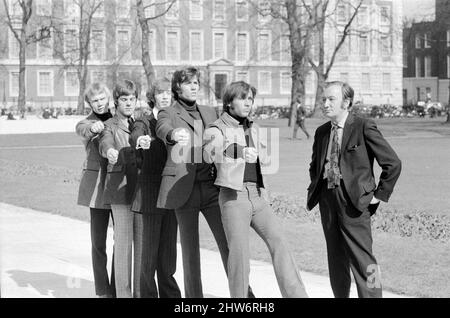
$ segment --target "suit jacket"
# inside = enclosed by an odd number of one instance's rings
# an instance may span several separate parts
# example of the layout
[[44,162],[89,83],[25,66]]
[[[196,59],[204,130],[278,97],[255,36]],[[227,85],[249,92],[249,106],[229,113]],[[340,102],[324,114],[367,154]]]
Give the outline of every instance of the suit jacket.
[[[202,156],[203,125],[201,125],[194,130],[194,120],[184,108],[176,101],[172,106],[159,111],[156,129],[156,133],[159,138],[166,143],[167,155],[167,160],[164,168],[162,172],[162,181],[157,204],[158,208],[175,209],[182,206],[188,199],[191,193],[195,179],[196,173],[196,166],[191,159],[192,152],[195,153],[196,162],[202,162]],[[191,145],[182,147],[176,143],[171,143],[167,138],[175,128],[185,128],[191,133]],[[213,122],[218,118],[217,113],[213,107],[203,106],[197,106],[205,126]],[[213,164],[210,169],[214,171]],[[213,174],[210,180],[214,180]]]
[[132,211],[143,213],[143,214],[156,213],[160,214],[168,212],[168,210],[156,208],[162,177],[161,175],[167,159],[167,150],[164,142],[156,136],[156,125],[157,121],[152,112],[150,115],[146,115],[135,122],[130,137],[130,144],[133,149],[136,149],[137,140],[139,136],[149,135],[152,139],[149,150],[140,149],[136,150],[136,160],[138,164],[138,175],[136,187],[132,202]]
[[104,196],[104,185],[106,176],[107,164],[107,160],[100,155],[99,152],[98,134],[92,133],[90,129],[93,124],[99,120],[99,119],[93,111],[89,116],[76,124],[76,132],[82,139],[86,152],[86,159],[83,164],[82,172],[78,194],[77,204],[92,208],[105,209],[109,209],[110,205],[105,203]]
[[129,142],[130,132],[127,126],[116,115],[105,122],[105,128],[100,135],[99,140],[99,150],[101,155],[106,159],[108,149],[113,148],[119,151],[118,161],[114,164],[107,163],[107,171],[104,194],[106,202],[112,204],[130,204],[133,196],[137,177],[137,171],[135,153],[134,149],[130,146]]
[[[349,114],[344,127],[341,147],[340,168],[345,188],[354,207],[362,212],[368,208],[370,202],[374,195],[386,203],[393,191],[396,182],[400,175],[401,169],[401,162],[397,155],[381,134],[373,120],[353,116]],[[312,158],[309,170],[311,181],[308,191],[307,207],[311,210],[319,202],[319,185],[323,178],[324,168],[331,129],[331,122],[328,122],[317,128],[314,140]],[[375,183],[373,168],[375,158],[382,169],[378,184]]]

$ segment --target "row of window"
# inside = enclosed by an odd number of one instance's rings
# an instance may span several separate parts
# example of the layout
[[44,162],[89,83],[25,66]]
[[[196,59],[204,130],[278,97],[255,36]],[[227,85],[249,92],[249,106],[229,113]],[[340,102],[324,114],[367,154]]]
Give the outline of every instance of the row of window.
[[[237,32],[235,35],[235,60],[242,62],[250,60],[267,61],[272,61],[272,53],[280,53],[280,61],[286,62],[290,61],[290,50],[289,35],[284,35],[279,38],[279,49],[273,49],[272,35],[270,31],[260,31],[256,40],[256,56],[251,56],[250,47],[250,36],[249,32]],[[165,35],[165,40],[156,36],[156,30],[150,30],[149,37],[149,41],[150,55],[153,61],[159,59],[156,53],[156,47],[164,43],[165,49],[165,57],[161,60],[176,61],[181,61],[180,36],[180,30],[166,30]],[[131,60],[132,42],[131,33],[131,29],[121,27],[116,30],[116,47],[117,57],[121,57],[124,60]],[[204,61],[204,35],[203,30],[189,30],[189,60],[194,61]],[[106,59],[106,34],[104,30],[93,30],[91,33],[91,40],[90,59],[102,61]],[[212,38],[212,57],[215,59],[228,58],[228,51],[227,30],[213,31]],[[79,44],[78,39],[78,30],[75,28],[66,27],[64,34],[64,51],[68,57],[76,57],[78,53],[77,50]],[[51,37],[37,43],[37,58],[42,59],[51,59],[53,56],[53,38]],[[9,59],[17,59],[19,56],[19,43],[10,30],[9,35]]]
[[[360,81],[361,85],[361,92],[364,93],[370,92],[373,88],[373,84],[374,76],[378,76],[378,74],[370,73],[361,73]],[[382,85],[381,83],[382,91],[385,92],[389,92],[392,90],[391,81],[391,73],[382,73],[381,75],[381,79]],[[349,83],[350,85],[352,84],[349,80],[349,73],[340,73],[340,80]]]
[[[422,33],[416,33],[415,36],[415,48],[417,49],[426,48],[430,48],[432,47],[431,42],[430,35],[429,33],[425,33],[421,34]],[[450,30],[447,30],[446,33],[446,46],[449,47],[450,47]]]
[[[366,33],[360,33],[359,36],[347,36],[339,52],[340,55],[348,56],[353,52],[357,52],[361,56],[368,56],[372,55],[374,46],[372,39],[367,31]],[[392,36],[388,34],[380,34],[379,37],[378,46],[381,56],[386,57],[390,56],[392,53]],[[337,37],[338,42],[343,38],[343,32],[338,32]]]
[[[52,97],[55,95],[54,90],[55,79],[54,70],[38,70],[36,73],[37,96],[42,97]],[[79,92],[79,83],[77,73],[76,71],[64,71],[64,96],[78,96]],[[273,78],[273,73],[270,71],[257,71],[258,81],[258,94],[273,94],[272,82]],[[281,71],[279,74],[279,93],[287,95],[291,93],[291,71]],[[19,87],[19,72],[15,71],[10,71],[10,96],[18,96]],[[107,82],[107,72],[102,70],[92,70],[90,73],[90,78],[91,82],[97,81],[102,82]],[[250,81],[250,75],[248,71],[235,71],[235,81],[242,80],[248,82]],[[117,77],[124,78],[132,78],[131,72],[119,72]],[[143,85],[145,82],[145,77],[143,73],[139,82]],[[166,76],[171,77],[172,71],[165,73]]]

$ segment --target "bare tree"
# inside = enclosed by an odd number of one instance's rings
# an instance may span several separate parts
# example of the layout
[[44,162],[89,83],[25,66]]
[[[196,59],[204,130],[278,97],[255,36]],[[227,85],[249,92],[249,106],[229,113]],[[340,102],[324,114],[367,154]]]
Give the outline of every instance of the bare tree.
[[[177,0],[169,0],[156,3],[156,1],[146,0],[136,0],[136,6],[137,14],[139,25],[141,29],[141,43],[142,55],[141,59],[147,81],[148,89],[149,91],[155,78],[154,70],[150,55],[149,39],[150,31],[148,25],[149,21],[157,19],[165,15],[173,6]],[[164,8],[158,13],[156,13],[156,8]],[[154,12],[154,14],[146,14],[146,12]]]
[[51,37],[52,23],[51,19],[49,19],[47,25],[39,25],[37,30],[30,30],[30,20],[33,14],[33,0],[16,0],[16,4],[20,9],[20,16],[15,16],[10,8],[7,0],[3,0],[6,17],[6,23],[11,32],[14,36],[19,45],[19,84],[18,107],[23,116],[25,112],[26,100],[25,74],[26,68],[26,55],[27,47],[29,44],[38,42]]
[[[307,6],[304,0],[301,1],[315,21],[314,26],[314,36],[317,40],[318,50],[318,56],[314,56],[314,53],[310,55],[309,62],[317,76],[317,84],[314,110],[318,110],[320,103],[320,99],[323,93],[324,84],[328,79],[329,74],[335,62],[338,53],[352,31],[351,27],[354,22],[364,0],[358,0],[353,4],[354,1],[342,0],[312,0],[310,6]],[[327,25],[342,34],[333,46],[325,42],[325,30]],[[339,27],[336,22],[337,10],[338,6],[343,6],[351,9],[350,16],[345,15],[345,19]],[[326,61],[325,50],[326,45],[327,51],[331,53]]]

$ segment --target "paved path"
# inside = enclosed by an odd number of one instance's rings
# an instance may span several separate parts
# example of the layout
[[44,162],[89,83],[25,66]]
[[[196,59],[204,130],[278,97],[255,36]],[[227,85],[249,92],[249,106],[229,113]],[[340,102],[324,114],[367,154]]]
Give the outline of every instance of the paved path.
[[[68,297],[95,297],[91,265],[89,223],[47,213],[0,203],[0,245],[1,295],[8,298],[49,297],[63,298]],[[222,267],[219,254],[202,248],[201,257],[203,284],[205,297],[229,297],[227,280]],[[259,261],[251,261],[251,270],[250,283],[257,297],[276,298],[281,297],[271,264]],[[312,297],[332,297],[331,291],[327,277],[317,275],[305,272],[301,272],[308,294]],[[176,279],[183,291],[183,285],[180,247],[178,245],[178,258]],[[109,233],[108,239],[109,255],[111,255],[112,233]],[[402,297],[385,292],[384,297]],[[355,297],[355,286],[352,286],[352,297]]]

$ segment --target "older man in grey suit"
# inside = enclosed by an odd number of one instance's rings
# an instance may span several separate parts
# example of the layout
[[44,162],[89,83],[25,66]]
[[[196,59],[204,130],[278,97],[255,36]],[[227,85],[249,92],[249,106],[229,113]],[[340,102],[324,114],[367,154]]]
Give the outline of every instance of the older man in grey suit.
[[[141,241],[142,229],[142,215],[131,212],[131,205],[137,177],[137,172],[135,154],[129,143],[130,133],[130,125],[132,125],[137,96],[137,92],[134,82],[125,80],[116,84],[113,94],[116,111],[114,117],[105,122],[105,128],[100,135],[99,148],[101,155],[108,160],[107,173],[105,185],[105,200],[111,204],[114,220],[114,249],[115,257],[114,261],[116,289],[117,297],[139,297],[140,293],[139,279],[141,262],[140,258],[142,249]],[[134,284],[131,283],[132,268],[134,268],[133,278]],[[134,254],[134,267],[133,265],[132,254]]]

